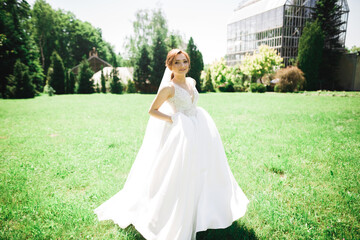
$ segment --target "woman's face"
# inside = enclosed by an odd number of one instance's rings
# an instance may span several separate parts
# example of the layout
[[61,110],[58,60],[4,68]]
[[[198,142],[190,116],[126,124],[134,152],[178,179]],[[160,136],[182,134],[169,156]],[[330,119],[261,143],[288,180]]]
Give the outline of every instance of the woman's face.
[[175,74],[186,74],[188,72],[189,68],[189,63],[186,57],[183,53],[179,53],[181,54],[176,55],[172,65],[172,69],[171,69],[174,73]]

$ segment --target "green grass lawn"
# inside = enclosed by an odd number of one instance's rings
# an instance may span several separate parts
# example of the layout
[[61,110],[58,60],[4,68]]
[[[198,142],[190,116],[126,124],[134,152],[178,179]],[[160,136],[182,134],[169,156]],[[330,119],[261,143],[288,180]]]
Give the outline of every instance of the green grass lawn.
[[[247,214],[226,230],[210,230],[197,234],[199,239],[360,239],[360,94],[341,95],[325,94],[285,94],[217,93],[213,94],[201,94],[199,104],[208,111],[216,123],[222,138],[230,166],[237,181],[250,200]],[[93,94],[87,95],[42,96],[26,100],[0,100],[0,205],[0,239],[144,239],[131,227],[124,230],[109,221],[99,222],[93,213],[94,209],[121,189],[142,142],[148,118],[147,111],[155,95],[140,95],[136,94],[116,95]]]

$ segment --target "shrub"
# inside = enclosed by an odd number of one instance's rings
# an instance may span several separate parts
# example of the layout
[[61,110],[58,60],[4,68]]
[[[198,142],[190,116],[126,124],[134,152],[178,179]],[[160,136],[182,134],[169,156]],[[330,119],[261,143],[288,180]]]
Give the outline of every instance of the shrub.
[[77,93],[82,94],[94,93],[94,81],[91,79],[93,75],[94,74],[89,65],[88,61],[85,59],[84,59],[81,64],[78,76],[78,80]]
[[32,79],[29,73],[28,67],[19,60],[17,60],[14,66],[14,71],[13,75],[8,76],[7,81],[8,79],[8,84],[6,87],[6,93],[5,93],[7,98],[34,98],[35,94],[35,87],[33,83],[32,84]]
[[128,80],[127,89],[127,93],[136,93],[136,90],[134,81]]
[[235,92],[234,87],[234,83],[230,81],[229,82],[225,82],[224,84],[219,86],[219,91],[224,92]]
[[242,85],[238,84],[235,84],[233,87],[235,92],[245,92],[246,91],[246,87]]
[[293,66],[289,66],[289,67],[282,69],[278,70],[275,76],[275,77],[279,79],[279,81],[274,88],[274,91],[281,92],[296,92],[301,90],[304,88],[305,82],[304,73],[298,68]]
[[104,74],[103,69],[101,69],[101,91],[102,93],[106,93],[106,78]]
[[205,92],[215,92],[214,87],[212,81],[211,75],[211,71],[209,68],[206,72],[206,74],[204,84],[202,90]]
[[266,90],[266,86],[260,83],[251,83],[250,86],[250,91],[253,92],[264,93]]
[[260,78],[260,79],[266,74],[271,73],[282,66],[283,59],[282,59],[277,51],[265,45],[259,47],[258,52],[254,51],[254,54],[250,55],[246,55],[242,62],[241,68],[244,74],[251,76],[252,83],[253,82]]
[[120,79],[119,79],[117,70],[115,69],[117,68],[113,68],[111,81],[110,82],[110,92],[114,94],[122,94],[123,90],[123,86]]
[[57,94],[64,94],[65,92],[65,70],[62,59],[61,58],[55,50],[52,54],[51,59],[51,65],[52,71],[50,75],[48,75],[48,84],[55,90]]

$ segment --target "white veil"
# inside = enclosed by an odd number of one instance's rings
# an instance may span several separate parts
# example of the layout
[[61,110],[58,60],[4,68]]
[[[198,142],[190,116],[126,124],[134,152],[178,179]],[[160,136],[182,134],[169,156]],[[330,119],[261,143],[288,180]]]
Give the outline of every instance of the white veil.
[[[172,124],[169,122],[150,116],[146,129],[145,135],[144,137],[143,144],[148,141],[152,143],[149,145],[151,145],[155,148],[154,150],[162,145],[167,135]],[[172,71],[168,68],[166,68],[161,82],[158,89],[157,94],[158,94],[161,89],[169,85],[171,78]],[[174,111],[173,109],[167,101],[166,101],[160,106],[159,111],[170,116],[174,115]]]

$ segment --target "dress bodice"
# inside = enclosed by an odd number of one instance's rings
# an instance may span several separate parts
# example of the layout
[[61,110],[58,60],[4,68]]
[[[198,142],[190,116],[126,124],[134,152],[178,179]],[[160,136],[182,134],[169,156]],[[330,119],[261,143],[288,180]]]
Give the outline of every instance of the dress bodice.
[[198,98],[199,94],[196,89],[195,84],[195,80],[192,80],[194,79],[188,77],[186,80],[187,83],[191,88],[192,95],[186,90],[175,83],[172,83],[175,89],[175,93],[174,96],[168,99],[169,105],[173,108],[174,112],[181,112],[185,114],[186,115],[195,115],[196,113],[196,105]]

